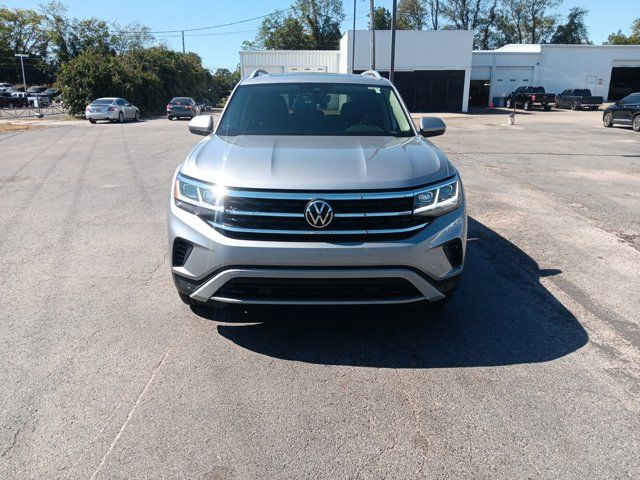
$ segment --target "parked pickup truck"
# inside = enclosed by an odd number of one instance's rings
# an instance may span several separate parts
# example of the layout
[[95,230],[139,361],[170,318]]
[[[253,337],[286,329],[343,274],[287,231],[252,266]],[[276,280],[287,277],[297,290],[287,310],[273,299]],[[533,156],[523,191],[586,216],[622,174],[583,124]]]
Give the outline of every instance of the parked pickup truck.
[[18,107],[22,107],[27,106],[27,102],[26,98],[22,97],[22,98],[14,96],[9,92],[0,92],[0,108],[10,108],[10,109]]
[[507,108],[517,108],[518,106],[522,106],[524,110],[528,110],[537,105],[545,110],[550,110],[551,106],[555,101],[555,94],[546,93],[544,87],[538,86],[522,86],[519,87],[507,97],[506,104]]
[[556,96],[556,100],[555,104],[556,108],[570,108],[573,110],[577,110],[583,108],[587,108],[593,110],[597,110],[603,102],[603,97],[599,96],[593,96],[591,91],[588,89],[568,89]]

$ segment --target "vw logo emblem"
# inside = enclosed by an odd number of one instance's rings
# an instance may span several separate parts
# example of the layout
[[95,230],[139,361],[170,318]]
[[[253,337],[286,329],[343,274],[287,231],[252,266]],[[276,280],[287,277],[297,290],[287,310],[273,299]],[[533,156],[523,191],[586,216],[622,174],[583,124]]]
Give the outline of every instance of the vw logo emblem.
[[320,199],[315,199],[308,203],[305,209],[305,218],[308,224],[315,228],[323,228],[329,225],[332,221],[334,216],[332,207],[325,201]]

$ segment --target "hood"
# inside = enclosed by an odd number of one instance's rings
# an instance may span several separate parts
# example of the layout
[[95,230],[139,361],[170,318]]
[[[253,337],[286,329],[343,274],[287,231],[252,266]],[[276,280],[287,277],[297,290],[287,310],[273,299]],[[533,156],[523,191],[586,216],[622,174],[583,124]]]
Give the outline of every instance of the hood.
[[392,137],[352,136],[336,137],[310,136],[212,136],[206,138],[193,149],[182,168],[184,174],[201,180],[231,187],[290,190],[324,190],[385,189],[408,188],[437,181],[452,175],[454,171],[444,154],[432,144],[420,137],[400,138]]

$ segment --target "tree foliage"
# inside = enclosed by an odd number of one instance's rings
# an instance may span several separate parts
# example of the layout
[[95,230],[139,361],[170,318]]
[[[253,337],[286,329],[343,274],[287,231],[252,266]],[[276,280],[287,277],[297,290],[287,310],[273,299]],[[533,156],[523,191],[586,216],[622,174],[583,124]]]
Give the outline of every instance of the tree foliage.
[[427,8],[424,0],[400,0],[397,5],[397,13],[396,26],[399,29],[414,30],[422,30],[426,27],[427,17]]
[[558,25],[555,32],[551,38],[550,43],[557,44],[590,44],[588,29],[585,23],[585,16],[589,13],[587,9],[580,7],[573,7],[569,12],[566,23]]
[[[374,12],[374,26],[375,30],[390,30],[392,21],[391,12],[383,7],[375,7]],[[371,30],[371,19],[369,19],[368,26]]]
[[[143,113],[162,113],[168,100],[175,96],[191,96],[197,99],[208,98],[215,83],[214,76],[202,66],[200,57],[193,53],[182,53],[169,50],[163,47],[153,47],[145,49],[133,50],[120,55],[110,53],[105,55],[101,49],[89,49],[62,65],[58,78],[58,84],[62,92],[67,107],[73,114],[82,112],[87,104],[98,97],[113,96],[126,98],[138,106]],[[222,90],[213,93],[222,96]]]
[[275,12],[264,19],[254,41],[242,43],[244,49],[271,49],[330,50],[338,49],[341,35],[340,26],[344,16],[341,0],[296,0],[292,7],[291,13],[285,15],[281,12]]
[[613,33],[609,35],[607,41],[603,44],[612,45],[640,45],[640,18],[638,18],[631,24],[631,34],[627,36],[619,29],[617,33]]

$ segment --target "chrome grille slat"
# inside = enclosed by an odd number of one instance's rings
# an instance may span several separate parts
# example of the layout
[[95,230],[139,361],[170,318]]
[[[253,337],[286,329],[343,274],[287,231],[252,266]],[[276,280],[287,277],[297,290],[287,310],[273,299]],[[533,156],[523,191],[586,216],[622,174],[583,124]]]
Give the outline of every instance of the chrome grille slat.
[[[337,213],[333,216],[336,218],[359,218],[382,217],[405,216],[411,215],[413,213],[410,209],[406,211],[382,212],[364,212],[342,213]],[[239,210],[234,210],[226,209],[225,213],[233,215],[246,216],[278,217],[287,218],[304,218],[304,213],[274,212],[249,211]]]
[[236,232],[261,234],[282,235],[316,235],[320,236],[329,235],[356,235],[379,234],[386,234],[405,233],[418,230],[427,226],[428,222],[423,223],[415,226],[396,229],[355,230],[289,230],[267,229],[263,229],[236,227],[224,224],[209,221],[208,223],[213,227],[220,230],[226,230]]

